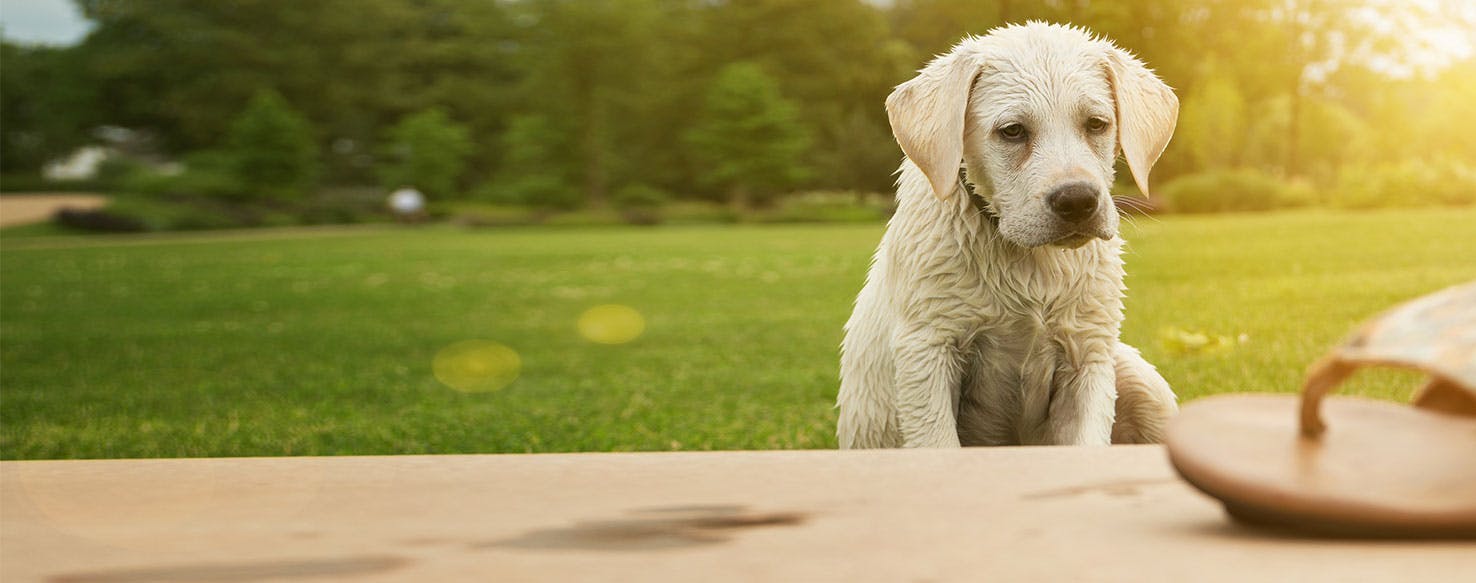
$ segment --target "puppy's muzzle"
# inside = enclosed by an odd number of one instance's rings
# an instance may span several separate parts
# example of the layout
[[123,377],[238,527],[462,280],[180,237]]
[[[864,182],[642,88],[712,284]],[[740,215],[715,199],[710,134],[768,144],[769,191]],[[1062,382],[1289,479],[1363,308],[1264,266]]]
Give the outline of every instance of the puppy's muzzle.
[[1052,212],[1064,222],[1072,224],[1081,224],[1091,219],[1096,215],[1099,205],[1099,197],[1095,188],[1084,182],[1074,182],[1062,186],[1049,193],[1045,201]]

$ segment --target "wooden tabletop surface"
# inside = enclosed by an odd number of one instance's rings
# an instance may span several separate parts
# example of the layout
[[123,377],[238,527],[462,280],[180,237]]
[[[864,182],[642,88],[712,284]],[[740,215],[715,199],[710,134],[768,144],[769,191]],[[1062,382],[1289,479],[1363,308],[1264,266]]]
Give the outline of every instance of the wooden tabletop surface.
[[311,581],[889,581],[1449,581],[1476,578],[1476,542],[1328,540],[1261,531],[1230,523],[1218,505],[1178,481],[1157,446],[1104,448],[1017,448],[843,452],[809,451],[0,462],[0,581],[79,583]]

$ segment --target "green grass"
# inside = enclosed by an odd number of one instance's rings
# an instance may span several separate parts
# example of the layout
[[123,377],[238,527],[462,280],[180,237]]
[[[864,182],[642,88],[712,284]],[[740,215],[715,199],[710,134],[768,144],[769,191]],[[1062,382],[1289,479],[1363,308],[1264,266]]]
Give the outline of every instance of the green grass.
[[[0,248],[0,458],[61,458],[833,447],[836,347],[881,225],[843,226],[766,226],[484,230],[363,228],[137,237],[6,237]],[[1183,398],[1233,391],[1294,391],[1306,365],[1365,317],[1392,303],[1476,276],[1476,209],[1139,219],[1129,228],[1129,310],[1124,336],[1158,365]],[[502,390],[464,394],[441,385],[432,374],[432,361],[441,348],[466,339],[496,340],[518,351],[522,376]],[[582,339],[574,323],[585,309],[604,302],[630,305],[645,315],[646,332],[629,345],[598,345]],[[1245,343],[1207,355],[1170,352],[1160,338],[1167,327],[1248,338]],[[1350,392],[1404,399],[1415,380],[1407,375],[1378,374],[1359,377]]]

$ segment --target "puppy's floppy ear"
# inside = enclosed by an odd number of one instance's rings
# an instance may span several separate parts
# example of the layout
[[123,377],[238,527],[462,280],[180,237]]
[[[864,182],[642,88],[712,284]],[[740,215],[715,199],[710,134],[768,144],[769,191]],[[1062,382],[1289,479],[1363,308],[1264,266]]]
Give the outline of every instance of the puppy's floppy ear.
[[1179,107],[1179,102],[1172,90],[1141,62],[1122,49],[1110,46],[1107,51],[1107,68],[1115,99],[1119,143],[1137,185],[1143,194],[1147,197],[1149,172],[1170,141],[1176,125]]
[[896,87],[886,100],[886,108],[894,136],[908,158],[919,167],[929,181],[936,196],[942,198],[952,193],[958,183],[958,171],[962,160],[966,110],[971,87],[978,71],[977,58],[951,53],[936,58],[914,78]]

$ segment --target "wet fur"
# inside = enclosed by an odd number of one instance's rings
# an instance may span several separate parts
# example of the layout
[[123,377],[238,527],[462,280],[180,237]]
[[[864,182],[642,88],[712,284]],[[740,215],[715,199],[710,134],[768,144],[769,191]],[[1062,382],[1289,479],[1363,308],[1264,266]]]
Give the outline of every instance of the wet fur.
[[[887,100],[894,131],[908,156],[898,174],[898,208],[877,250],[842,343],[838,436],[842,448],[1042,444],[1096,445],[1158,442],[1165,421],[1177,411],[1174,395],[1158,372],[1118,338],[1123,315],[1123,241],[1117,236],[1118,218],[1106,189],[1112,184],[1114,159],[1123,152],[1141,186],[1171,133],[1178,106],[1170,91],[1129,54],[1078,29],[1031,22],[966,40],[934,61]],[[1065,225],[1043,203],[1044,193],[1067,181],[1083,182],[1101,190],[1099,213],[1089,224]],[[1038,129],[1028,144],[1000,143],[994,129],[1018,118]],[[1099,134],[1079,129],[1079,116],[1112,115],[1114,132]],[[983,205],[957,181],[961,162]]]

